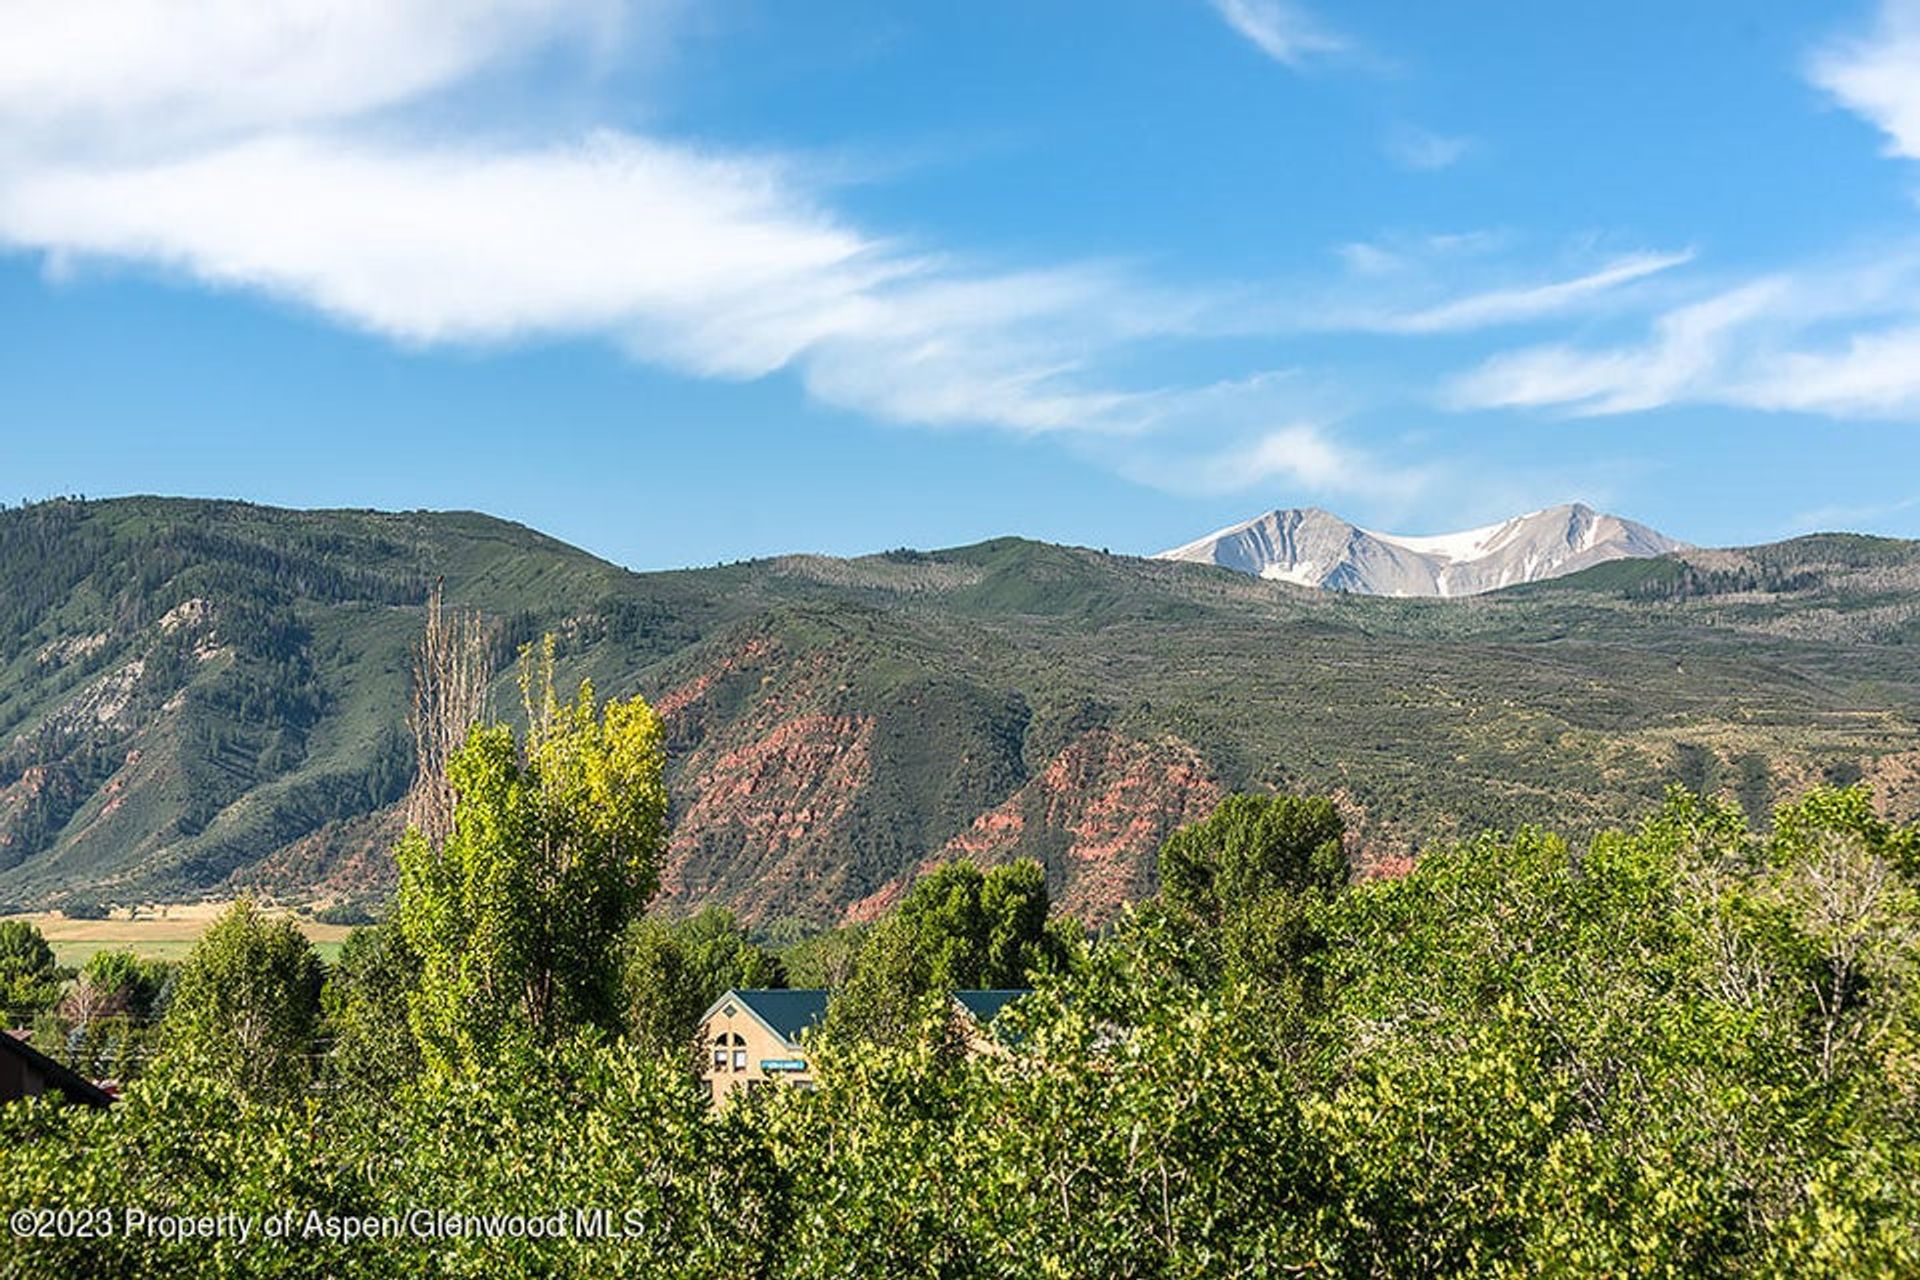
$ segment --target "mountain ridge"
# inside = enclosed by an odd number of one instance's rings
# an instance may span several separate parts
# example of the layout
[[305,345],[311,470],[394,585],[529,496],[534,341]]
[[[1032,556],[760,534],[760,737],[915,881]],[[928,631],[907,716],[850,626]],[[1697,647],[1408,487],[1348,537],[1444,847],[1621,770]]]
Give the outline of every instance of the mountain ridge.
[[1372,595],[1454,597],[1473,595],[1571,573],[1611,559],[1653,557],[1687,547],[1644,525],[1570,502],[1481,527],[1438,535],[1398,535],[1366,529],[1318,507],[1273,510],[1158,554],[1153,558],[1211,564],[1296,585]]
[[1157,843],[1229,790],[1285,789],[1335,794],[1349,817],[1359,864],[1391,867],[1425,839],[1539,820],[1576,832],[1629,818],[1675,781],[1734,798],[1754,812],[1817,781],[1872,781],[1889,813],[1920,815],[1920,544],[1835,537],[1601,565],[1566,577],[1451,602],[1312,592],[1226,570],[1007,538],[946,550],[764,560],[664,573],[631,573],[528,529],[481,515],[288,511],[240,504],[148,499],[37,505],[0,514],[0,902],[46,904],[72,894],[139,902],[245,890],[378,897],[392,885],[391,843],[412,764],[404,722],[409,656],[430,584],[490,619],[500,666],[494,708],[514,716],[517,645],[552,631],[563,682],[591,677],[602,696],[646,695],[667,721],[673,830],[661,909],[725,902],[756,923],[833,923],[881,909],[922,867],[949,857],[1038,859],[1065,908],[1096,922],[1152,888]]

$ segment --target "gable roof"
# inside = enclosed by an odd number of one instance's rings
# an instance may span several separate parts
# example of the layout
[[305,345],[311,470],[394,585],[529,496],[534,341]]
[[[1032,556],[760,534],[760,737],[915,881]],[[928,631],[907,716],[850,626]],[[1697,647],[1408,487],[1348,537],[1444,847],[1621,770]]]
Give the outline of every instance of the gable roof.
[[96,1107],[108,1107],[113,1100],[105,1091],[9,1032],[0,1029],[0,1053],[10,1054],[24,1061],[31,1070],[43,1077],[47,1085],[60,1091],[69,1101]]
[[984,1027],[995,1019],[1005,1007],[1022,996],[1030,994],[1030,989],[988,989],[960,991],[953,992],[953,998],[972,1018],[976,1023]]
[[701,1017],[702,1024],[730,1002],[737,1003],[771,1032],[790,1044],[798,1044],[802,1032],[817,1023],[824,1016],[829,995],[826,989],[734,989],[723,994]]

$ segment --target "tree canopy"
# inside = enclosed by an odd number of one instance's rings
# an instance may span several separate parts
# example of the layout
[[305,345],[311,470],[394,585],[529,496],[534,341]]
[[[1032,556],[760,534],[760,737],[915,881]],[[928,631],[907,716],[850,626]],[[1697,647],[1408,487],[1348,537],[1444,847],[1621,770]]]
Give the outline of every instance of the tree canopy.
[[315,1038],[318,1030],[323,967],[315,950],[291,919],[264,915],[250,900],[240,899],[202,935],[180,967],[164,1027],[162,1066],[217,1080],[251,1099],[270,1101],[295,1099],[305,1094],[315,1074]]
[[786,972],[777,957],[753,943],[731,912],[711,906],[684,920],[673,922],[649,918],[636,925],[627,947],[627,1029],[638,1043],[654,1051],[691,1051],[698,1020],[714,1000],[730,989],[786,986]]
[[[1577,844],[1537,827],[1435,842],[1403,877],[1347,878],[1330,807],[1263,800],[1169,840],[1170,854],[1205,873],[1077,946],[1034,924],[1035,870],[938,868],[866,932],[848,991],[868,1000],[962,977],[999,983],[1017,957],[1034,984],[999,1052],[965,1055],[911,1001],[888,1020],[845,1019],[814,1051],[817,1089],[767,1089],[709,1108],[670,1034],[573,1037],[451,1075],[422,1070],[371,1104],[347,1091],[277,1095],[227,1071],[151,1074],[104,1114],[39,1101],[0,1108],[0,1212],[93,1198],[200,1214],[297,1203],[337,1216],[400,1215],[424,1203],[462,1214],[539,1214],[584,1204],[634,1212],[642,1229],[623,1237],[304,1240],[280,1250],[230,1241],[34,1238],[15,1242],[26,1274],[469,1275],[768,1277],[911,1276],[1902,1276],[1920,1274],[1920,910],[1912,861],[1915,833],[1877,818],[1864,790],[1817,789],[1758,830],[1731,804],[1677,792],[1637,826]],[[658,954],[716,956],[719,966],[759,964],[736,922],[719,915],[635,931]],[[273,966],[212,963],[266,926],[241,911],[189,971],[253,972]],[[183,976],[171,1024],[204,1004]],[[375,938],[353,952],[363,979],[388,944]]]
[[869,1040],[901,1038],[913,1033],[930,996],[941,998],[953,990],[1026,987],[1036,976],[1064,968],[1075,936],[1063,922],[1049,919],[1049,898],[1043,868],[1026,859],[984,871],[969,862],[950,862],[916,880],[893,912],[867,932],[845,984],[831,1001],[826,1025],[829,1033]]
[[397,917],[405,942],[421,963],[420,981],[410,1000],[411,1022],[428,1065],[444,1074],[458,1074],[494,1060],[511,1044],[551,1045],[580,1026],[617,1030],[621,1009],[621,943],[655,891],[667,832],[663,734],[659,719],[641,698],[599,704],[585,682],[572,704],[559,704],[549,685],[529,698],[529,728],[523,742],[506,724],[475,728],[447,764],[455,801],[450,829],[440,845],[410,829],[396,851],[400,872]]
[[0,920],[0,1020],[15,1025],[30,1022],[35,1015],[59,998],[61,974],[51,947],[37,926],[26,920]]

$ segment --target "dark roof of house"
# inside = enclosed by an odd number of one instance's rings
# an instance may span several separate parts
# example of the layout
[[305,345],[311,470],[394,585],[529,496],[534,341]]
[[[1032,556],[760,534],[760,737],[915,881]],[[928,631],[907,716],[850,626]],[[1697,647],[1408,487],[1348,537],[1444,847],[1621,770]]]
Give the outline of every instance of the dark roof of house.
[[736,989],[725,994],[708,1010],[707,1017],[731,1000],[737,1000],[771,1030],[790,1043],[797,1043],[802,1032],[819,1021],[825,1013],[829,994],[825,989]]
[[[703,1022],[732,1001],[742,1005],[771,1030],[789,1043],[798,1044],[802,1033],[820,1021],[825,1014],[830,994],[826,989],[762,989],[730,989],[701,1016]],[[980,1026],[989,1025],[1012,1001],[1030,993],[1025,989],[957,990],[952,996]]]
[[954,992],[954,998],[972,1017],[978,1024],[984,1026],[992,1022],[1005,1007],[1020,997],[1031,993],[1026,989],[989,989],[960,991]]
[[9,1053],[24,1060],[30,1068],[43,1077],[47,1085],[57,1089],[70,1101],[96,1107],[108,1107],[114,1099],[106,1092],[57,1061],[45,1055],[23,1040],[6,1031],[0,1030],[0,1052]]

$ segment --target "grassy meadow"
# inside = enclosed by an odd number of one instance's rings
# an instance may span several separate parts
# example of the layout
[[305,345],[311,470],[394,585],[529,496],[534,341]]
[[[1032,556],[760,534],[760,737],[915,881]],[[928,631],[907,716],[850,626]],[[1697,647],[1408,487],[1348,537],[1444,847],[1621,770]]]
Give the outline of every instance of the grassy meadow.
[[[206,928],[232,904],[228,900],[174,904],[159,904],[117,909],[104,919],[74,919],[57,912],[27,913],[0,919],[23,919],[35,925],[51,945],[61,966],[77,968],[99,951],[129,951],[139,957],[177,962],[184,959]],[[269,909],[268,914],[291,916],[322,957],[331,964],[352,927],[324,924],[286,909]]]

